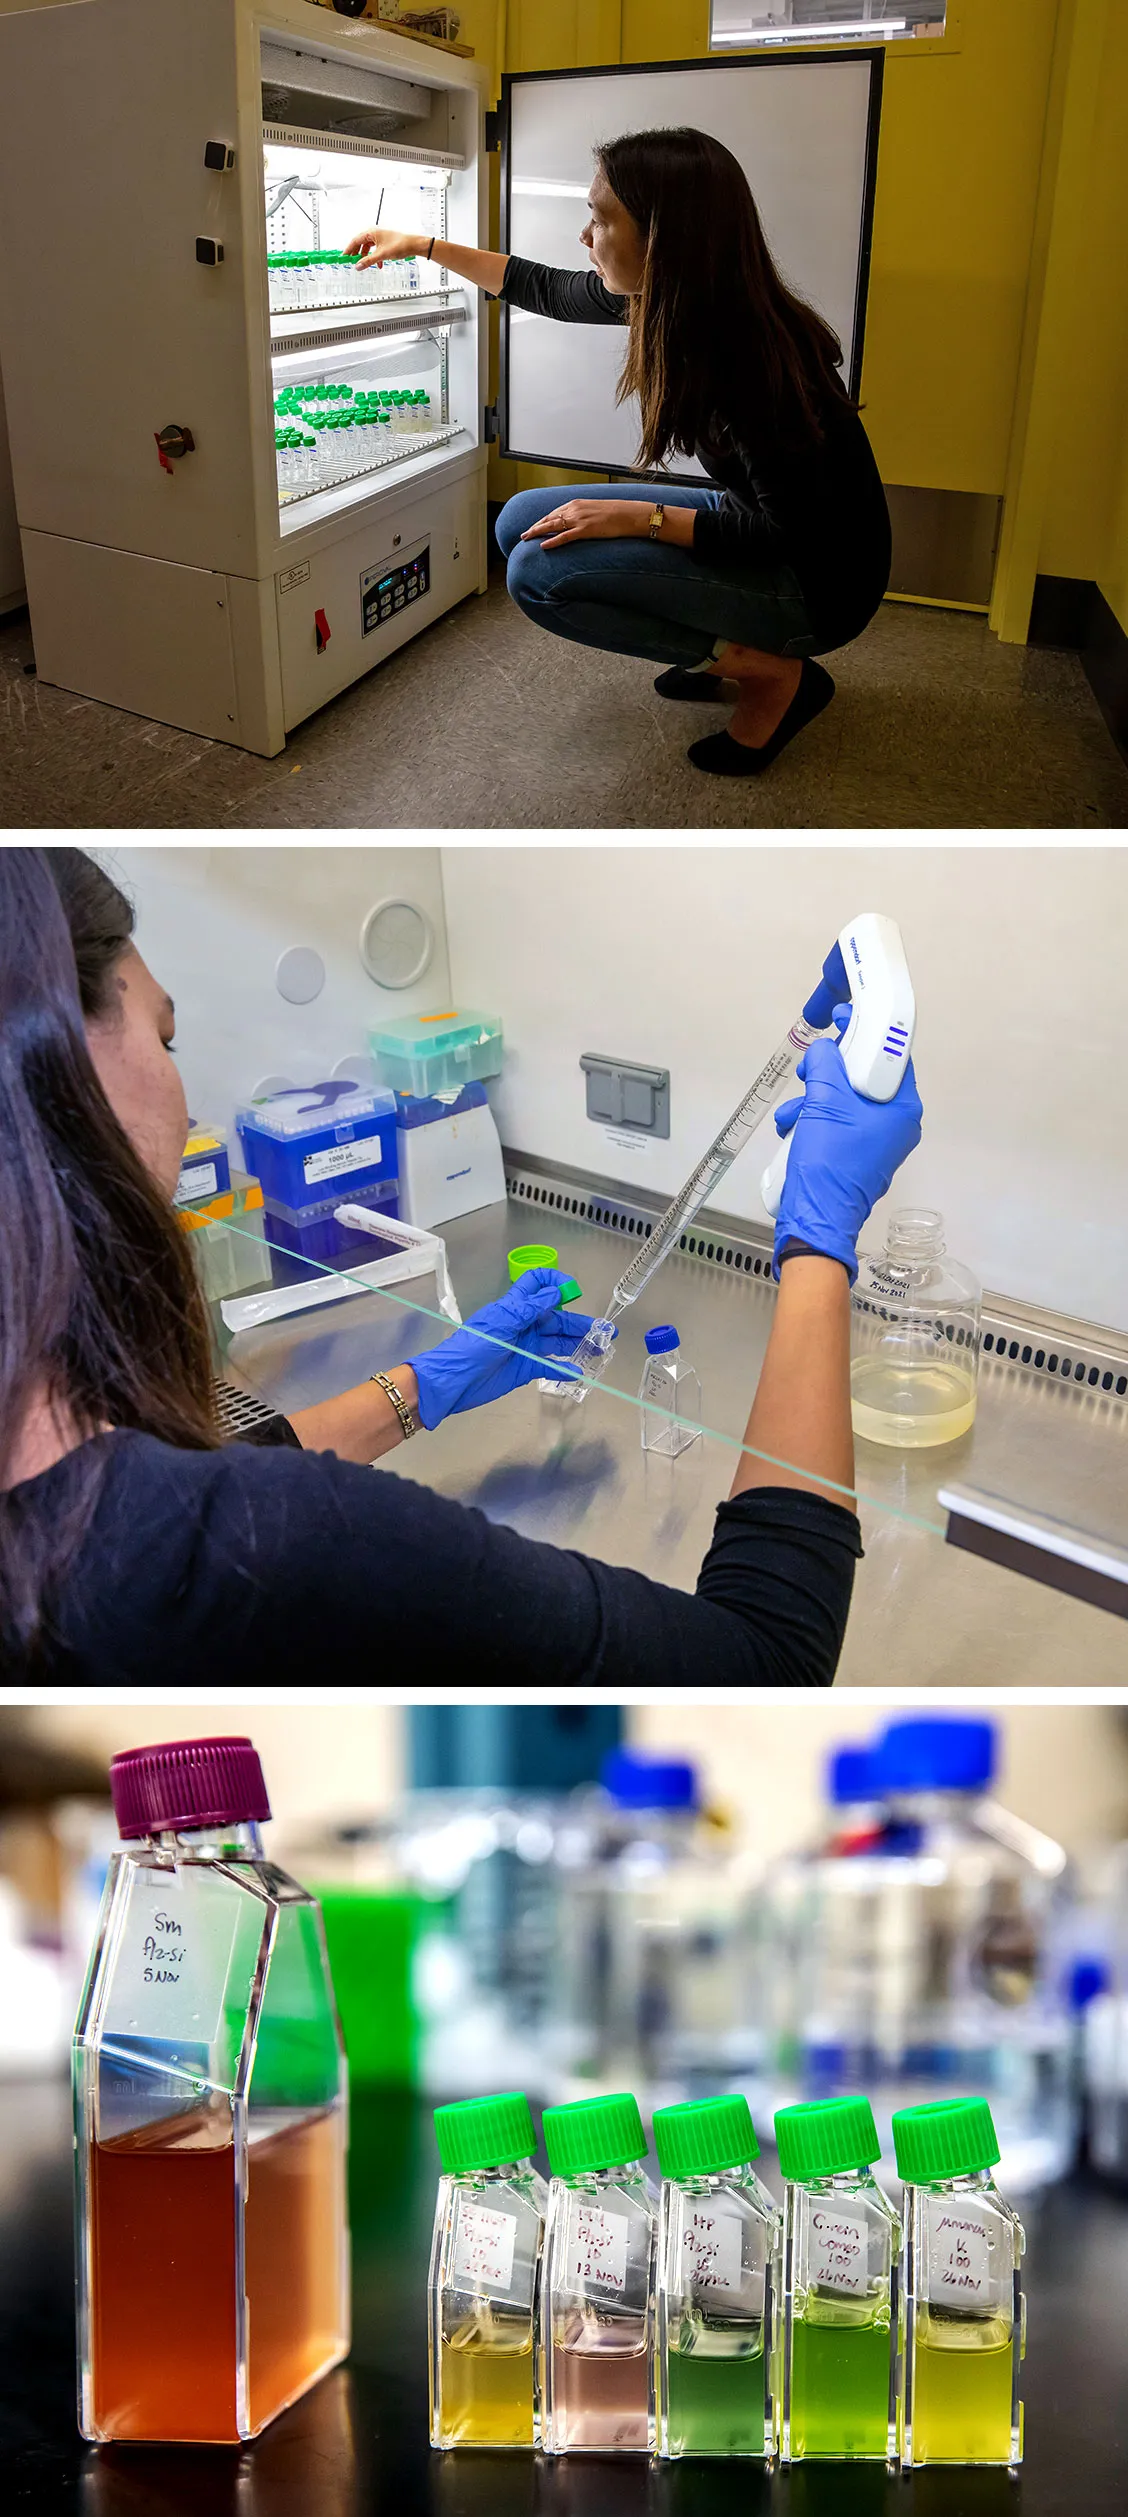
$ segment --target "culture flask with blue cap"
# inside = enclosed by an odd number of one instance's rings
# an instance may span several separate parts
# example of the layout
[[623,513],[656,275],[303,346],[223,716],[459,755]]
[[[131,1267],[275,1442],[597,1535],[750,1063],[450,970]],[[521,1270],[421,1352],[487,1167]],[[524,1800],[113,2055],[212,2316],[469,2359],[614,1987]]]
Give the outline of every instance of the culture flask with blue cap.
[[677,1329],[667,1324],[644,1332],[647,1359],[639,1389],[641,1408],[641,1445],[643,1450],[666,1458],[676,1458],[701,1438],[701,1392],[698,1374],[684,1361]]
[[1068,1866],[1062,1847],[994,1800],[997,1737],[990,1721],[915,1715],[890,1723],[870,1751],[869,1789],[880,1808],[877,1838],[848,1859],[810,1864],[794,1944],[800,2085],[811,2098],[862,2083],[871,2093],[885,2135],[891,2111],[945,2096],[984,2092],[992,2104],[1009,2186],[1025,2192],[1067,2171],[1075,2143],[1076,2106],[1071,2084],[1071,2023],[1065,1995],[1063,1934]]
[[603,1762],[603,1791],[561,1823],[556,1839],[561,1898],[555,2061],[565,2071],[601,2080],[637,2078],[673,2091],[707,2074],[716,2083],[755,2069],[761,2053],[756,1975],[760,1954],[753,1880],[721,1830],[702,1813],[696,1770],[685,1760],[652,1758],[621,1748]]
[[780,2096],[813,2099],[872,2082],[877,2065],[873,2034],[879,2007],[877,1988],[881,1958],[880,1905],[875,1895],[874,1857],[881,1851],[883,1812],[872,1751],[864,1745],[848,1745],[831,1752],[825,1769],[826,1818],[817,1840],[779,1858],[771,1867],[764,1887],[765,1990],[772,2080]]
[[112,1760],[110,1784],[123,1845],[112,1858],[74,2041],[78,2262],[79,2429],[88,2440],[236,2445],[252,2437],[346,2355],[349,2336],[347,2224],[345,2202],[345,2067],[319,1908],[311,1896],[264,1857],[259,1823],[270,1814],[258,1758],[249,1739],[215,1738],[145,1747]]

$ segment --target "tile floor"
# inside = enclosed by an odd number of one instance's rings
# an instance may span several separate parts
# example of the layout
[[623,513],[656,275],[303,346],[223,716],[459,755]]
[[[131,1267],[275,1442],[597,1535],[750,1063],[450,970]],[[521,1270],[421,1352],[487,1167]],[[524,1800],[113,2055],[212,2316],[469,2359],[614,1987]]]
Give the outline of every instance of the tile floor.
[[510,603],[499,575],[485,598],[471,598],[295,732],[282,755],[268,761],[42,685],[24,671],[32,652],[26,614],[0,622],[0,829],[528,829],[1122,828],[1128,825],[1128,777],[1074,654],[1001,646],[980,617],[887,603],[863,638],[831,660],[840,695],[761,783],[708,779],[686,763],[686,744],[725,718],[656,698],[649,665],[580,648],[539,633]]

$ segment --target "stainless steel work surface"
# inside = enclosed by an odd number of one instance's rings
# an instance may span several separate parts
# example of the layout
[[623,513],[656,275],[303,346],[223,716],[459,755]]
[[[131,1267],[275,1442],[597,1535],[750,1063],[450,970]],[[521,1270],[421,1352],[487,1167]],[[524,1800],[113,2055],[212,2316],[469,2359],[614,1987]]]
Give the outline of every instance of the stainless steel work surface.
[[[379,1471],[414,1478],[531,1536],[630,1566],[689,1590],[709,1542],[715,1505],[727,1493],[770,1327],[774,1291],[762,1281],[675,1255],[625,1317],[607,1383],[577,1409],[527,1390],[457,1418],[391,1455]],[[977,1423],[959,1442],[914,1456],[859,1442],[856,1470],[865,1543],[838,1683],[857,1686],[1122,1686],[1128,1667],[1123,1622],[945,1544],[937,1489],[954,1481],[973,1484],[1122,1542],[1128,1533],[1128,1406],[1097,1391],[1047,1380],[992,1356],[982,1359]],[[434,1299],[433,1279],[372,1293],[238,1336],[229,1362],[254,1387],[287,1411],[313,1404],[434,1343],[446,1327],[409,1306]],[[603,1306],[629,1252],[620,1236],[572,1216],[536,1212],[513,1199],[444,1227],[452,1278],[464,1317],[506,1288],[506,1251],[541,1234],[581,1283],[585,1310]],[[672,1320],[702,1384],[703,1441],[672,1463],[642,1453],[637,1406],[646,1327]]]

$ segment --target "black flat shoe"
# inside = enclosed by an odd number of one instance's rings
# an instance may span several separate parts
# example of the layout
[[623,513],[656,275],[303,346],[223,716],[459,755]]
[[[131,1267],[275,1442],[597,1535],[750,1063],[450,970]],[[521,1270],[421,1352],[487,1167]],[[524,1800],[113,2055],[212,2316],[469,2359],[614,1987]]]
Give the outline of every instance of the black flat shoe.
[[687,757],[695,767],[709,773],[729,777],[752,777],[764,774],[798,733],[825,709],[836,692],[832,677],[814,659],[804,659],[798,690],[775,731],[766,743],[756,748],[740,743],[725,730],[691,744]]
[[720,677],[701,670],[671,667],[655,679],[654,688],[657,694],[665,698],[678,701],[701,702],[713,705],[731,705],[731,687]]

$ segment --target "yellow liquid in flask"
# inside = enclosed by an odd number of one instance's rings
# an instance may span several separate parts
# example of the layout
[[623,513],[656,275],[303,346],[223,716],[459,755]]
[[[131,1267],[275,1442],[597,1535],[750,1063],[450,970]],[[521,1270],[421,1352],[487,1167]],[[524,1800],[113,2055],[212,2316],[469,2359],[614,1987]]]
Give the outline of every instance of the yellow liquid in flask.
[[441,2444],[442,2446],[533,2447],[533,2364],[532,2335],[529,2326],[512,2333],[498,2332],[473,2316],[460,2325],[440,2345]]
[[852,1426],[859,1437],[890,1447],[913,1449],[943,1445],[968,1432],[976,1414],[976,1384],[972,1375],[959,1364],[945,1360],[900,1363],[880,1354],[856,1357],[851,1366]]
[[913,2463],[1009,2464],[1012,2454],[1012,2339],[1009,2327],[998,2317],[979,2323],[936,2320],[923,2307],[918,2310],[913,2411]]

